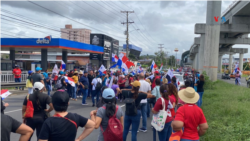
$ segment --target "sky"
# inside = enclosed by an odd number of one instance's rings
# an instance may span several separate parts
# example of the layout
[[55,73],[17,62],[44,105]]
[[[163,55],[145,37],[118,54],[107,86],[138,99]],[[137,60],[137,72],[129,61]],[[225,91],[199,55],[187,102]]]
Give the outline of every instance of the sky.
[[[126,21],[126,15],[119,11],[135,11],[129,14],[129,21],[134,22],[135,23],[129,25],[129,31],[130,33],[129,42],[143,49],[142,54],[147,54],[151,55],[155,52],[159,51],[159,44],[163,44],[164,50],[168,52],[168,55],[175,55],[174,49],[178,48],[177,58],[180,58],[182,53],[189,50],[194,41],[194,37],[199,37],[200,35],[194,33],[194,25],[197,23],[206,23],[206,1],[35,1],[31,2],[25,1],[2,1],[1,4],[2,14],[1,27],[1,36],[4,37],[12,37],[10,36],[25,38],[42,38],[51,34],[53,38],[60,38],[60,28],[64,28],[65,24],[72,24],[73,28],[85,28],[90,29],[92,33],[102,33],[110,36],[118,40],[121,46],[125,43],[126,37],[124,33],[126,26],[120,23]],[[222,1],[222,12],[233,2],[231,1]],[[31,26],[26,22],[34,23],[34,22],[54,30]],[[240,45],[236,45],[233,47],[245,47],[249,48],[250,46]],[[244,57],[250,55],[248,52]],[[16,16],[8,14],[10,12]],[[23,20],[25,23],[20,24]],[[26,18],[19,18],[24,16]]]

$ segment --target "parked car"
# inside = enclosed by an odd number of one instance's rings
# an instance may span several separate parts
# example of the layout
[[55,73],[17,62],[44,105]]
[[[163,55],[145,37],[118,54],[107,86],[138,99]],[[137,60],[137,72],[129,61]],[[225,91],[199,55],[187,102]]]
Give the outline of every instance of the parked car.
[[221,79],[230,79],[230,78],[229,74],[225,74],[223,73],[221,77]]

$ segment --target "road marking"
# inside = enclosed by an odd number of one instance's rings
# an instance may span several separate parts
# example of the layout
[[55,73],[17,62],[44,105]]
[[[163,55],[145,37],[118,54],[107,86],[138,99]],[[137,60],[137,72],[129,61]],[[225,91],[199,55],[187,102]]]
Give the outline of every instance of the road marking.
[[122,105],[119,107],[124,107],[125,105],[126,104]]
[[3,112],[6,113],[10,113],[22,110],[23,109],[18,109],[16,110],[9,111],[7,112]]

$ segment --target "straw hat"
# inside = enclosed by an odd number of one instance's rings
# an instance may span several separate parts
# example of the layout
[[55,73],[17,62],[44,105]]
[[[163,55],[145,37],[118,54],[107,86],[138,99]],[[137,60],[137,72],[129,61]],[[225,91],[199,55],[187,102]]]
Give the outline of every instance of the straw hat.
[[196,92],[195,91],[192,87],[186,87],[188,88],[179,91],[178,94],[179,98],[186,103],[194,104],[195,103],[199,100],[199,96],[200,97],[198,93]]
[[163,84],[168,84],[168,79],[164,78],[163,79]]
[[82,70],[81,72],[80,70],[79,74],[83,74]]
[[78,71],[75,71],[74,74],[78,74]]
[[146,83],[147,81],[151,86],[151,81],[148,79],[146,79]]
[[135,81],[130,84],[135,87],[139,87],[140,86],[140,82],[139,81]]

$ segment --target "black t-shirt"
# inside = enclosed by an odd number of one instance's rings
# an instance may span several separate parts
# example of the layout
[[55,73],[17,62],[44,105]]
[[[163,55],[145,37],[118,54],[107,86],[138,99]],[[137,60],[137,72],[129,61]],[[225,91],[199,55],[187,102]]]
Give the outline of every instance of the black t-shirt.
[[[43,140],[54,141],[75,141],[77,130],[76,126],[71,122],[68,120],[61,117],[49,117],[43,124],[39,137],[39,139]],[[77,127],[84,127],[86,124],[88,120],[88,119],[77,114],[73,113],[68,113],[65,117],[73,121],[77,124]]]
[[94,76],[89,74],[88,76],[89,82],[89,84],[90,86],[92,81],[95,77]]
[[1,141],[10,141],[10,136],[11,132],[14,132],[14,134],[19,127],[20,127],[21,123],[11,117],[7,115],[1,114]]
[[197,81],[196,85],[197,83],[197,92],[204,92],[203,85],[204,85],[204,81],[199,81],[201,80]]
[[[46,109],[47,104],[50,104],[51,103],[51,99],[50,96],[46,95],[48,94],[39,93],[38,96],[38,97],[40,104],[40,109],[39,106],[37,104],[36,99],[34,94],[30,94],[29,96],[29,100],[32,101],[33,107],[34,107],[34,111],[33,120],[34,118],[37,119],[44,119],[46,115],[45,111],[43,110]],[[24,100],[23,105],[25,105],[26,107],[27,103],[27,95]]]
[[66,84],[64,83],[65,79],[65,77],[64,76],[60,76],[58,79],[59,82],[61,80],[62,87],[58,89],[66,89]]
[[39,73],[34,73],[31,77],[31,78],[33,81],[33,86],[35,82],[41,82],[42,79],[43,81],[42,75]]
[[[147,98],[147,94],[141,93],[139,93],[137,98],[135,100],[135,104],[138,110],[140,110],[141,109],[140,104],[140,103],[142,99],[146,99]],[[135,94],[130,91],[122,91],[122,94],[124,98],[133,98],[134,95]]]

